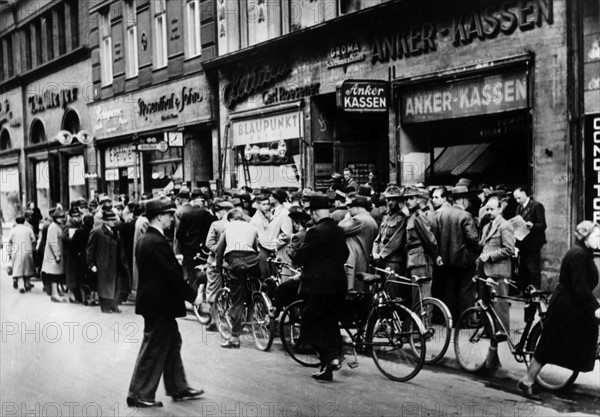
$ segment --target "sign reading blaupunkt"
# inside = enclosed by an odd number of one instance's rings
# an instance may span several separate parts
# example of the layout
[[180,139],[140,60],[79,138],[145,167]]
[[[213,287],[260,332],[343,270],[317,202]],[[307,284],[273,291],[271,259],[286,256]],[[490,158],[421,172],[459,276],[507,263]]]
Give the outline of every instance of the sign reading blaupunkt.
[[584,144],[585,166],[585,219],[591,220],[595,222],[600,222],[600,113],[585,116],[584,134],[585,146]]
[[387,81],[359,80],[345,80],[337,89],[337,106],[347,112],[385,112],[388,108],[389,87]]

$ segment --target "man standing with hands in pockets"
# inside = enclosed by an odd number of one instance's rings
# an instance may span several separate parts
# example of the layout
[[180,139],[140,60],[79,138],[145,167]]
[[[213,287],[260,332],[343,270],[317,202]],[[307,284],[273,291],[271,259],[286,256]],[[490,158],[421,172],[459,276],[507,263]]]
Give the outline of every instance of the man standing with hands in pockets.
[[160,197],[149,200],[146,204],[146,215],[149,221],[148,229],[135,246],[136,257],[139,271],[139,281],[136,302],[136,314],[144,316],[144,336],[132,378],[127,399],[128,406],[137,407],[162,407],[162,402],[154,400],[161,376],[163,373],[166,393],[176,401],[197,397],[203,394],[203,390],[196,390],[189,387],[186,379],[180,352],[182,344],[182,340],[177,323],[176,318],[186,316],[185,300],[198,305],[202,298],[184,281],[182,268],[179,264],[170,245],[164,235],[164,229],[171,226],[174,220],[175,208],[168,197]]

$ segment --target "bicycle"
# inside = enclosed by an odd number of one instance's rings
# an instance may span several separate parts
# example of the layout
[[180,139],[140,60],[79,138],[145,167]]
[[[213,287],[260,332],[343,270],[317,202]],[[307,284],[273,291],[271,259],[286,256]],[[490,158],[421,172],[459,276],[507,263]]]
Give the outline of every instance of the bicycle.
[[422,286],[431,282],[432,277],[420,277],[414,276],[410,278],[402,276],[389,269],[375,268],[374,269],[379,272],[385,274],[386,279],[393,277],[403,285],[417,288],[418,298],[412,305],[412,310],[421,320],[425,328],[425,339],[427,346],[427,354],[425,360],[425,364],[434,364],[443,358],[450,344],[453,323],[451,314],[449,309],[444,302],[436,298],[430,297],[423,297]]
[[[523,298],[497,295],[494,291],[490,291],[490,302],[486,303],[481,298],[476,301],[476,305],[465,310],[460,316],[456,326],[454,338],[454,346],[457,360],[462,368],[470,372],[478,372],[486,369],[486,361],[490,347],[495,346],[500,342],[507,341],[511,353],[517,362],[522,363],[529,366],[543,329],[543,321],[551,291],[539,291],[531,286],[526,290]],[[494,308],[494,299],[502,299],[525,302],[524,314],[525,326],[518,342],[514,340],[501,321],[498,314]],[[564,388],[573,383],[577,376],[578,372],[552,365],[545,365],[537,378],[539,385],[549,390],[556,390]],[[481,281],[491,288],[498,285],[495,281],[474,277],[473,282]],[[506,285],[515,286],[511,280],[505,279]],[[500,327],[500,333],[496,328],[497,323]]]
[[[243,315],[246,319],[242,323],[242,328],[249,326],[254,340],[255,347],[259,350],[265,350],[271,347],[268,343],[270,336],[270,332],[268,328],[270,321],[271,302],[267,296],[262,290],[262,283],[258,277],[253,276],[248,276],[246,282],[250,291],[249,302],[245,302],[245,311]],[[215,296],[215,308],[217,313],[216,322],[221,337],[227,340],[231,338],[232,322],[230,315],[230,309],[232,305],[231,300],[230,290],[227,286],[230,272],[227,267],[223,267],[222,270],[223,283],[224,287],[218,290]]]
[[[383,284],[381,275],[362,273],[357,273],[356,278],[374,289],[374,293],[348,293],[354,296],[354,300],[349,299],[345,308],[346,314],[338,318],[340,329],[344,330],[352,342],[354,361],[347,363],[350,368],[358,367],[357,346],[369,351],[378,369],[388,378],[395,381],[405,382],[415,377],[424,365],[426,350],[423,324],[416,314],[396,301],[391,299],[386,290],[387,284],[395,281],[389,280]],[[304,366],[315,367],[320,366],[320,361],[315,351],[303,343],[300,333],[300,326],[304,304],[303,299],[293,303],[284,310],[280,323],[280,330],[284,349],[294,360]],[[356,328],[354,333],[349,329]]]

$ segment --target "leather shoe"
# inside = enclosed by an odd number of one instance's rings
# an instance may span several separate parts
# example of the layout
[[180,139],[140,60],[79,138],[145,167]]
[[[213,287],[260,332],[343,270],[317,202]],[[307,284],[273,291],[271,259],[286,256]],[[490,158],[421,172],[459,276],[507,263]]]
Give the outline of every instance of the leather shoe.
[[518,387],[522,394],[527,398],[534,400],[540,400],[540,397],[534,394],[533,391],[533,385],[528,385],[523,382],[524,381],[519,381],[518,383]]
[[114,313],[120,313],[123,311],[117,307],[111,307],[110,311]]
[[130,407],[146,408],[157,407],[163,407],[163,403],[159,401],[151,400],[145,400],[128,397],[127,398],[127,405]]
[[312,374],[312,378],[316,380],[323,381],[331,382],[333,379],[333,375],[332,371],[327,368],[329,367],[327,367],[323,370],[319,371]]
[[230,339],[223,342],[221,342],[220,347],[222,348],[239,349],[240,347],[240,342],[238,341],[234,341]]
[[204,392],[204,390],[200,389],[201,390],[196,390],[191,388],[187,388],[187,389],[177,394],[171,396],[174,401],[180,401],[188,399],[190,399],[201,396]]
[[214,323],[212,323],[206,327],[206,331],[213,332],[217,332],[218,330],[218,328],[216,324]]

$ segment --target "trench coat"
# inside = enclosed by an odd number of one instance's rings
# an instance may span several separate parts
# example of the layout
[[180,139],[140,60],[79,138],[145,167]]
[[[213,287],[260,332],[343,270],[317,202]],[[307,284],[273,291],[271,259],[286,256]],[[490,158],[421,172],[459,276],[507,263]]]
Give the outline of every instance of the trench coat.
[[115,299],[120,291],[120,282],[119,280],[125,271],[125,266],[124,252],[121,246],[118,232],[115,230],[110,230],[106,225],[102,225],[93,229],[90,234],[86,250],[86,257],[88,268],[97,267],[97,291],[100,298],[112,300]]
[[44,254],[42,266],[42,272],[54,275],[62,275],[65,273],[64,264],[62,230],[62,226],[55,222],[52,222],[47,229],[47,234],[44,249]]
[[8,240],[10,251],[11,260],[12,260],[13,277],[30,277],[35,275],[36,271],[33,257],[36,240],[32,229],[24,224],[18,224],[13,228],[11,229],[8,236]]
[[596,347],[598,336],[598,324],[595,318],[595,312],[600,306],[593,293],[594,289],[598,283],[598,270],[593,261],[593,252],[581,242],[577,242],[565,255],[562,261],[559,278],[559,283],[552,296],[544,323],[543,331],[534,356],[541,364],[553,364],[581,372],[587,372],[594,370]]

